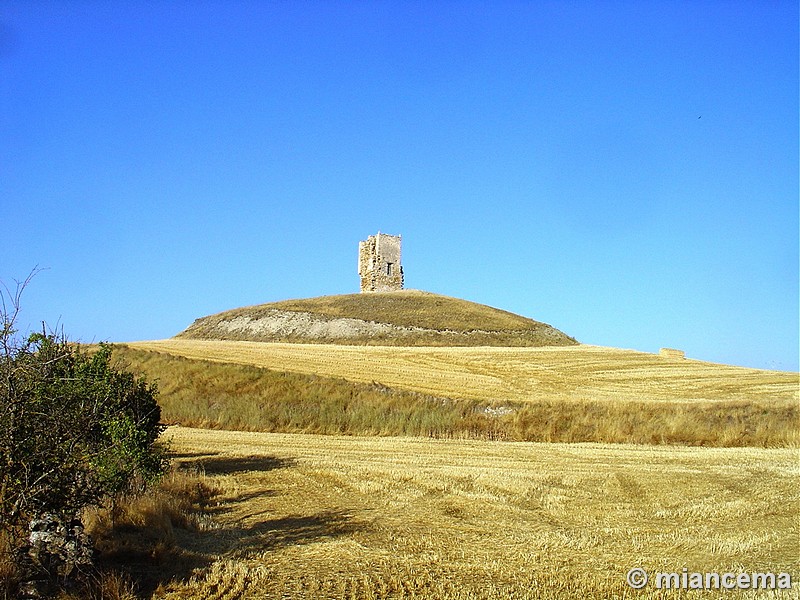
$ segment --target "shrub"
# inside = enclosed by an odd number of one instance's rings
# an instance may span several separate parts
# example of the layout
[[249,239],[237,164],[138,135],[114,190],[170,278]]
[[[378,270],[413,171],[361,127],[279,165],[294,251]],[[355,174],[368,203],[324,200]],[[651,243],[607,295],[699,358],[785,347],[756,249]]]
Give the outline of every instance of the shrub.
[[67,518],[78,514],[83,508],[136,487],[143,487],[163,470],[164,456],[156,441],[162,429],[155,387],[125,371],[118,371],[110,366],[111,346],[103,345],[91,356],[52,334],[34,334],[22,346],[0,356],[2,379],[0,386],[0,526],[13,526],[22,518],[49,512]]
[[133,490],[140,490],[160,476],[166,466],[165,450],[156,442],[162,430],[156,387],[135,375],[111,365],[112,346],[102,344],[91,354],[68,342],[65,336],[43,331],[22,339],[15,330],[20,295],[30,278],[18,286],[9,304],[1,290],[0,333],[0,532],[13,539],[17,548],[25,546],[27,537],[21,530],[32,520],[44,515],[66,522],[79,516],[82,510]]

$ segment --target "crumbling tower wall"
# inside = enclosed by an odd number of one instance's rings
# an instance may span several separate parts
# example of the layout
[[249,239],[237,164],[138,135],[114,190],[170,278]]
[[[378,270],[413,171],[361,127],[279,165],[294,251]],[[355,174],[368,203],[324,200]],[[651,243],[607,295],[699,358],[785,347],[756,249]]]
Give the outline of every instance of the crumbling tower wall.
[[359,258],[360,292],[389,291],[399,290],[403,288],[404,279],[401,261],[401,236],[394,236],[380,233],[370,236],[365,240],[359,242]]

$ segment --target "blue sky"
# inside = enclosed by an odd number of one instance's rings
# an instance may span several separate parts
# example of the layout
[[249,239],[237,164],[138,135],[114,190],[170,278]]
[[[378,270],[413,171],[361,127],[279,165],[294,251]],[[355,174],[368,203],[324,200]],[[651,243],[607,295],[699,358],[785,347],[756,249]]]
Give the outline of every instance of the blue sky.
[[0,279],[12,286],[35,266],[45,267],[25,292],[21,325],[35,328],[43,319],[81,341],[126,341],[170,337],[201,316],[248,304],[358,291],[357,242],[378,231],[402,235],[405,285],[504,308],[551,324],[584,342],[656,352],[663,346],[682,348],[692,358],[763,368],[798,370],[798,10],[796,1],[720,1],[386,2],[45,2],[0,0]]

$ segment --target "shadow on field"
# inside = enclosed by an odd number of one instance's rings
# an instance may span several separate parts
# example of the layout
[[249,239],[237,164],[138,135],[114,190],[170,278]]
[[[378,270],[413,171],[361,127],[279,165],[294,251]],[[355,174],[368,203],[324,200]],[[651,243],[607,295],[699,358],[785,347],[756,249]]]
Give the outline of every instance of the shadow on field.
[[[97,564],[104,571],[122,573],[134,583],[135,598],[152,599],[156,597],[156,592],[172,582],[188,581],[192,574],[208,567],[213,563],[214,557],[205,554],[193,552],[184,547],[191,544],[182,543],[180,539],[177,546],[172,548],[156,548],[151,555],[139,553],[116,553],[110,556],[101,556]],[[185,538],[189,535],[184,532],[179,538]]]
[[293,545],[310,543],[326,538],[334,538],[350,534],[364,528],[364,523],[357,522],[349,511],[325,511],[312,515],[306,516],[294,515],[266,520],[247,528],[234,528],[225,530],[225,535],[234,537],[238,540],[232,549],[232,555],[246,555],[253,550],[262,551],[270,551]]
[[249,473],[260,473],[293,467],[297,460],[266,455],[232,456],[215,452],[171,453],[177,473],[173,479],[168,478],[139,504],[131,504],[129,512],[136,517],[113,519],[107,524],[98,564],[105,571],[122,573],[134,582],[137,598],[153,598],[203,572],[221,557],[255,548],[270,550],[298,543],[306,543],[322,537],[341,535],[353,530],[345,513],[325,513],[304,517],[275,518],[247,526],[237,523],[222,525],[213,518],[232,510],[232,505],[254,499],[275,496],[277,492],[267,487],[239,494],[222,502],[217,501],[222,491],[211,477]]
[[265,498],[272,498],[280,495],[278,491],[268,489],[238,493],[235,498],[228,498],[223,505],[217,507],[211,512],[214,514],[220,514],[230,512],[234,509],[234,505],[246,503],[252,500],[256,500],[259,501]]
[[[302,545],[346,536],[370,526],[369,521],[355,516],[351,510],[310,510],[308,514],[290,514],[273,512],[270,502],[262,503],[260,499],[278,495],[278,491],[267,484],[238,493],[235,497],[219,498],[225,489],[218,487],[218,476],[245,477],[247,473],[261,473],[282,469],[290,469],[297,465],[297,459],[265,455],[232,456],[220,453],[199,451],[195,453],[176,453],[171,456],[177,468],[175,479],[167,480],[152,496],[152,502],[158,500],[160,504],[144,504],[130,524],[117,523],[102,558],[104,570],[122,572],[135,584],[137,599],[153,599],[182,588],[194,578],[202,580],[216,560],[252,556],[254,552],[270,553],[296,545]],[[235,505],[256,500],[255,506],[248,507],[246,521],[223,516],[236,510]]]
[[180,461],[181,468],[188,469],[197,469],[208,475],[226,475],[241,472],[265,472],[283,468],[288,468],[296,465],[296,460],[265,455],[253,455],[245,457],[228,456],[216,454],[205,454],[189,455],[185,454],[173,457]]
[[220,454],[217,452],[210,452],[206,453],[196,452],[189,452],[179,453],[170,451],[168,455],[170,459],[179,461],[179,462],[183,461],[187,459],[195,459],[205,457],[217,456]]

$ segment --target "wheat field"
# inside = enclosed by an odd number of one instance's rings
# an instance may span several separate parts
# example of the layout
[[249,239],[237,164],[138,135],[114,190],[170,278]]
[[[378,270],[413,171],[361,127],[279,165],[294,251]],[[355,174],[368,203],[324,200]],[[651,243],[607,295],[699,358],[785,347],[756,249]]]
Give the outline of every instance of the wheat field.
[[[180,535],[181,549],[196,567],[159,586],[153,597],[176,599],[320,598],[335,599],[416,598],[442,599],[615,598],[717,598],[723,591],[664,592],[649,586],[637,593],[625,584],[625,574],[633,566],[655,571],[789,572],[795,580],[800,576],[798,453],[797,449],[695,448],[592,444],[553,444],[252,433],[171,427],[166,433],[179,464],[194,471],[221,492],[211,510],[213,525]],[[724,592],[725,598],[800,598],[796,585],[792,591]]]
[[390,387],[450,398],[479,400],[497,404],[543,398],[558,401],[583,400],[615,400],[639,402],[758,401],[796,404],[800,398],[800,375],[796,373],[751,369],[692,360],[673,359],[637,351],[587,345],[526,348],[490,347],[410,347],[352,346],[325,344],[293,344],[213,340],[170,339],[130,343],[131,347],[191,358],[249,365],[270,369],[339,378],[362,383],[377,383]]

